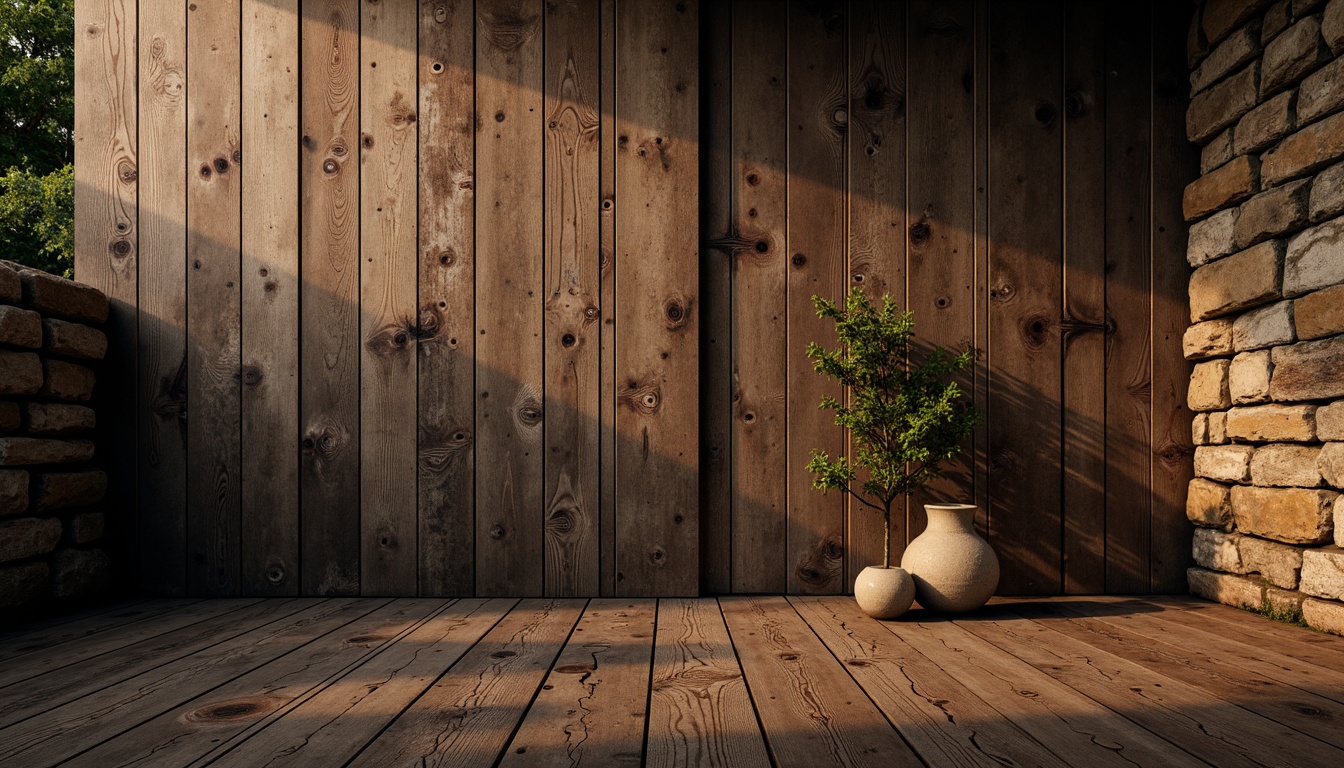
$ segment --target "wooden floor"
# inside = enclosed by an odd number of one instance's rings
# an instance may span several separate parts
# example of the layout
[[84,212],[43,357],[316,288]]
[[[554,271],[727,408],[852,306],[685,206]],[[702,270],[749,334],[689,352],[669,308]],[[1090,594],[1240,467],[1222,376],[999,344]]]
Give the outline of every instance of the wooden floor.
[[861,615],[851,598],[738,597],[694,600],[305,599],[161,600],[130,603],[0,634],[0,765],[7,766],[468,766],[828,766],[1344,766],[1344,639],[1279,624],[1230,608],[1192,599],[1070,598],[998,601],[974,617],[952,620],[915,610],[898,622],[880,623]]

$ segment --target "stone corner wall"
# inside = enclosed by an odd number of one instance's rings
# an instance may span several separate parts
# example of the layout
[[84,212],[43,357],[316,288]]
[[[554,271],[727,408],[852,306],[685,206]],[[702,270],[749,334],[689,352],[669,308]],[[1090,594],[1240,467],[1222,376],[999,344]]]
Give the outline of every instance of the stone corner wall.
[[108,475],[94,464],[96,413],[90,403],[96,379],[94,367],[107,350],[107,337],[99,327],[107,320],[108,299],[98,290],[9,262],[0,261],[0,613],[92,597],[104,591],[110,583],[111,559],[101,547],[105,517],[100,505],[107,491]]
[[1189,241],[1191,326],[1184,336],[1185,357],[1195,362],[1187,395],[1194,412],[1195,476],[1188,490],[1187,515],[1195,524],[1190,591],[1225,603],[1297,613],[1316,629],[1344,634],[1344,498],[1337,490],[1344,487],[1344,55],[1344,0],[1207,0],[1196,13],[1189,35],[1192,97],[1187,116],[1188,139],[1201,145],[1201,177],[1184,190],[1184,213],[1191,223]]

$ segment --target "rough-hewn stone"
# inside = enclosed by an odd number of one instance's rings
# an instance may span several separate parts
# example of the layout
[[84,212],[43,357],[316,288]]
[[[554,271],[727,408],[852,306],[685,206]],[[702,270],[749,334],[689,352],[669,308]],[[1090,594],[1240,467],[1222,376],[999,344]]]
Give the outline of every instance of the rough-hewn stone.
[[1220,318],[1191,325],[1185,332],[1183,338],[1183,350],[1186,359],[1197,359],[1230,354],[1234,351],[1233,342],[1233,321],[1228,318]]
[[1211,444],[1220,445],[1228,442],[1226,427],[1226,419],[1227,413],[1224,411],[1208,414],[1209,422],[1209,440]]
[[1300,582],[1300,590],[1312,596],[1336,600],[1344,600],[1344,549],[1331,546],[1323,548],[1304,551]]
[[53,511],[89,505],[102,500],[106,494],[108,483],[107,475],[101,470],[85,470],[72,472],[46,472],[35,475],[33,485],[33,509],[39,511]]
[[0,607],[9,608],[25,607],[38,604],[46,596],[49,576],[49,565],[45,562],[32,562],[0,568]]
[[1202,567],[1223,572],[1243,573],[1244,569],[1237,545],[1238,535],[1226,533],[1210,528],[1195,528],[1193,539],[1192,554],[1195,562]]
[[0,305],[0,344],[36,349],[42,346],[42,338],[41,317],[38,313],[15,306]]
[[1295,115],[1293,107],[1295,92],[1290,91],[1278,95],[1244,115],[1232,130],[1233,142],[1232,156],[1247,154],[1261,150],[1294,130],[1296,126]]
[[[1240,208],[1229,208],[1191,225],[1189,229],[1187,252],[1187,261],[1193,267],[1199,267],[1217,258],[1232,253],[1236,250],[1234,235],[1236,221],[1240,213]],[[1343,180],[1340,187],[1344,187]]]
[[1334,542],[1336,546],[1344,547],[1344,493],[1335,499],[1332,517],[1334,524]]
[[1311,13],[1319,9],[1325,4],[1326,0],[1292,0],[1293,15],[1297,18],[1302,18]]
[[1333,522],[1332,507],[1338,493],[1322,489],[1270,488],[1236,486],[1231,489],[1231,501],[1236,529],[1240,532],[1291,544],[1318,545],[1330,542],[1333,537]]
[[1288,243],[1284,260],[1282,286],[1285,295],[1294,296],[1344,282],[1344,218],[1337,218],[1294,236]]
[[1310,16],[1300,20],[1265,46],[1263,58],[1260,90],[1262,94],[1272,93],[1300,79],[1329,58],[1329,53],[1321,38],[1319,17]]
[[95,595],[105,591],[109,582],[111,567],[110,558],[101,550],[66,549],[56,554],[52,559],[52,593],[58,599],[65,599]]
[[22,284],[17,271],[4,263],[0,263],[0,303],[9,304],[16,304],[22,300]]
[[30,479],[29,474],[26,470],[4,469],[0,471],[0,515],[9,515],[25,511],[28,507],[29,497],[28,492]]
[[1270,383],[1272,368],[1270,349],[1238,353],[1232,360],[1228,370],[1228,385],[1232,403],[1241,405],[1265,402],[1269,400]]
[[1314,599],[1305,599],[1302,604],[1302,614],[1305,622],[1314,629],[1339,635],[1344,635],[1344,603],[1326,601]]
[[0,520],[0,562],[9,562],[47,554],[55,549],[60,540],[63,530],[60,521],[54,518],[19,517]]
[[1315,487],[1321,484],[1321,476],[1317,469],[1317,460],[1321,447],[1287,444],[1273,444],[1259,447],[1256,451],[1250,463],[1251,482],[1257,486],[1292,487]]
[[16,431],[20,428],[21,422],[21,412],[18,403],[11,401],[0,401],[0,432],[5,432]]
[[1322,21],[1322,35],[1326,43],[1331,49],[1333,53],[1338,54],[1344,50],[1344,4],[1336,0],[1332,0],[1327,6]]
[[1268,241],[1199,268],[1191,276],[1189,290],[1192,321],[1200,321],[1260,305],[1280,297],[1281,290],[1283,243],[1279,241]]
[[1315,405],[1292,405],[1269,404],[1256,406],[1234,408],[1227,412],[1227,434],[1230,439],[1254,442],[1272,442],[1276,441],[1295,442],[1311,441],[1316,439],[1314,417]]
[[1221,603],[1238,607],[1260,608],[1264,602],[1265,588],[1263,583],[1249,577],[1220,573],[1202,568],[1191,568],[1186,571],[1191,594]]
[[1260,574],[1264,579],[1278,587],[1286,589],[1296,589],[1302,564],[1302,550],[1295,547],[1250,536],[1241,536],[1237,543],[1243,572]]
[[1201,23],[1205,38],[1211,46],[1221,41],[1226,35],[1259,14],[1259,12],[1271,4],[1273,0],[1210,0],[1203,5]]
[[56,464],[90,460],[94,454],[94,444],[87,440],[66,440],[20,437],[0,437],[0,466],[23,466],[45,464]]
[[101,539],[105,529],[105,520],[102,512],[82,512],[72,516],[69,527],[72,540],[77,544],[87,544]]
[[1291,0],[1280,0],[1266,10],[1262,20],[1260,40],[1262,45],[1266,44],[1289,26],[1293,19]]
[[1192,221],[1246,199],[1259,190],[1260,169],[1258,160],[1250,156],[1242,156],[1233,159],[1214,171],[1201,177],[1187,186],[1183,194],[1183,212],[1187,221]]
[[1295,340],[1292,319],[1292,301],[1283,301],[1238,315],[1233,322],[1233,349],[1238,352],[1259,349],[1289,343]]
[[1344,284],[1322,289],[1298,298],[1294,305],[1294,325],[1297,337],[1304,340],[1309,340],[1344,333]]
[[1201,149],[1200,162],[1201,174],[1206,174],[1224,164],[1234,156],[1233,128],[1227,128]]
[[23,410],[28,433],[36,435],[64,435],[92,430],[96,425],[96,412],[88,406],[59,403],[25,403]]
[[84,324],[48,318],[42,322],[45,348],[51,353],[74,358],[97,360],[102,359],[106,353],[108,341],[105,332]]
[[1202,143],[1223,129],[1233,124],[1244,114],[1257,105],[1257,87],[1260,77],[1261,63],[1257,60],[1192,98],[1187,109],[1187,136],[1194,143]]
[[[1299,177],[1331,163],[1344,155],[1344,112],[1324,119],[1299,130],[1284,139],[1261,156],[1259,179],[1265,186],[1272,186],[1291,178]],[[1232,187],[1229,181],[1223,188]],[[1234,165],[1230,163],[1225,168]]]
[[1309,202],[1311,222],[1317,223],[1333,217],[1344,211],[1344,163],[1337,163],[1322,171],[1314,177]]
[[1271,396],[1277,401],[1317,400],[1344,397],[1344,335],[1319,340],[1302,342],[1288,346],[1274,348],[1272,355],[1274,370],[1271,382]]
[[1297,92],[1296,109],[1296,118],[1302,125],[1311,122],[1322,116],[1339,111],[1344,104],[1344,59],[1338,59],[1326,65],[1303,80]]
[[1289,182],[1256,195],[1240,206],[1240,215],[1236,222],[1234,235],[1238,248],[1245,248],[1267,239],[1299,229],[1307,224],[1309,219],[1309,196],[1311,185],[1310,178]]
[[1190,74],[1191,93],[1197,93],[1252,59],[1260,52],[1258,25],[1246,25],[1236,31],[1211,51],[1199,66]]
[[85,366],[60,360],[43,359],[44,381],[40,394],[46,397],[62,400],[75,401],[88,401],[91,397],[97,380],[93,371]]
[[1265,590],[1265,605],[1282,615],[1287,614],[1301,616],[1301,604],[1306,598],[1299,592],[1280,588],[1267,584]]
[[1327,484],[1336,488],[1344,489],[1344,442],[1329,442],[1321,447],[1316,457],[1315,469]]
[[1225,359],[1218,359],[1199,363],[1193,367],[1187,400],[1188,407],[1194,411],[1209,411],[1227,409],[1231,404],[1228,376],[1230,361]]
[[43,374],[41,361],[37,354],[32,352],[18,352],[0,349],[0,395],[27,395],[37,393],[41,388],[43,381]]
[[61,277],[10,262],[5,262],[18,272],[23,288],[23,299],[26,306],[45,315],[85,322],[102,323],[106,321],[109,305],[106,296],[96,289]]
[[1317,438],[1323,441],[1344,441],[1344,401],[1339,401],[1318,407],[1316,414]]
[[1250,466],[1255,447],[1246,445],[1225,445],[1221,446],[1201,446],[1194,449],[1194,463],[1195,475],[1199,478],[1228,482],[1248,482],[1250,478]]
[[1199,478],[1194,478],[1189,482],[1186,505],[1187,518],[1197,526],[1218,528],[1229,532],[1233,527],[1233,519],[1229,486]]
[[1196,446],[1209,445],[1208,428],[1208,413],[1194,413],[1192,420],[1192,444]]

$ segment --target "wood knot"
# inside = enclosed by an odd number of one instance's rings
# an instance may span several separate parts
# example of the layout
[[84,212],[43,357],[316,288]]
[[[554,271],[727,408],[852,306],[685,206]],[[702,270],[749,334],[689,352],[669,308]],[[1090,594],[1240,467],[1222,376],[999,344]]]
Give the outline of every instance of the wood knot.
[[1009,302],[1016,294],[1015,286],[1009,283],[1005,282],[990,288],[990,299],[1003,302]]
[[427,340],[435,337],[440,333],[442,324],[442,316],[437,306],[432,302],[423,306],[420,311],[416,337],[421,340]]
[[490,528],[488,534],[491,539],[496,540],[501,540],[505,538],[507,532],[504,526],[497,523]]
[[434,3],[433,12],[433,18],[436,23],[441,24],[446,23],[448,9],[446,0],[437,0],[439,1]]
[[648,416],[655,414],[661,405],[661,396],[659,386],[653,383],[642,383],[631,379],[618,397],[618,402],[633,411]]
[[438,74],[442,73],[444,69],[444,65],[440,62],[435,61],[430,68],[434,74]]
[[799,655],[796,653],[788,651],[781,651],[776,653],[777,658],[783,661],[795,661],[799,659]]
[[212,175],[212,171],[209,164],[202,164],[199,169],[199,174],[202,178],[209,179]]
[[951,306],[952,302],[950,297],[945,296],[941,296],[934,300],[935,307],[939,309],[945,309]]
[[109,245],[109,250],[113,256],[120,258],[128,257],[132,251],[132,246],[127,240],[114,240]]
[[285,569],[282,564],[274,563],[266,570],[265,577],[267,582],[273,585],[280,585],[285,581],[286,573]]
[[326,175],[336,175],[340,169],[339,165],[335,159],[327,158],[322,165],[323,171]]
[[594,321],[600,316],[600,312],[599,308],[590,304],[584,308],[583,312],[584,316],[587,321]]
[[373,136],[367,133],[363,133],[361,139],[361,145],[366,150],[371,150],[374,146],[374,140]]
[[241,165],[242,155],[241,149],[235,149],[232,154],[232,159],[235,165]]
[[494,116],[495,122],[503,122],[505,119],[505,113],[499,110]]
[[228,160],[223,157],[216,157],[213,162],[213,166],[216,173],[222,174],[228,171],[229,165]]
[[1036,104],[1033,113],[1034,119],[1044,127],[1049,128],[1054,125],[1057,115],[1057,110],[1055,106],[1048,102],[1043,101]]
[[567,349],[574,347],[576,343],[576,337],[571,333],[564,333],[561,338],[561,346]]
[[611,211],[614,206],[614,200],[609,196],[603,198],[601,205],[602,210],[607,211]]
[[303,135],[301,138],[301,145],[306,149],[310,150],[315,149],[316,143],[312,137],[308,135]]
[[530,428],[537,427],[543,422],[544,412],[541,401],[534,396],[528,394],[521,398],[515,407],[514,412],[515,420],[520,426]]
[[755,172],[749,172],[746,176],[746,183],[750,186],[754,187],[760,185],[760,176]]
[[755,249],[758,254],[767,254],[770,249],[770,245],[768,241],[764,240],[758,240],[755,244]]
[[865,667],[870,666],[870,662],[864,659],[852,658],[844,661],[846,665],[854,667]]
[[586,674],[595,671],[595,666],[584,664],[569,664],[555,667],[554,672],[561,674]]
[[536,34],[540,21],[540,16],[536,14],[524,16],[515,9],[511,8],[498,13],[486,12],[481,13],[482,30],[487,41],[492,45],[506,52],[515,50],[521,47]]
[[795,253],[791,258],[792,265],[796,268],[801,268],[805,266],[807,260],[804,254],[800,253]]
[[346,638],[344,642],[348,645],[355,645],[366,646],[384,641],[386,637],[374,634],[362,634]]
[[117,169],[117,177],[124,183],[128,183],[136,181],[138,177],[138,173],[135,164],[131,161],[127,159],[123,159],[118,162]]
[[347,442],[348,435],[344,429],[333,423],[327,423],[309,428],[301,441],[302,452],[324,463],[329,463],[339,457]]
[[502,659],[510,658],[517,655],[516,652],[508,650],[499,650],[490,654],[491,658]]
[[931,226],[927,221],[922,220],[911,226],[909,234],[911,244],[915,246],[922,246],[930,240],[931,236]]
[[1048,317],[1041,315],[1033,315],[1023,319],[1020,328],[1024,344],[1031,349],[1042,349],[1048,341],[1052,324]]
[[243,384],[249,386],[254,386],[260,383],[263,379],[263,374],[261,368],[255,364],[249,364],[242,367],[241,378]]
[[578,509],[570,503],[553,508],[548,514],[546,526],[547,531],[558,536],[563,537],[573,532],[576,528],[576,520],[581,516]]
[[1084,94],[1077,89],[1069,89],[1066,93],[1064,101],[1065,113],[1067,118],[1077,118],[1086,114],[1088,110],[1087,100]]
[[407,320],[384,325],[372,334],[365,343],[365,347],[370,353],[380,356],[388,356],[407,350],[411,344],[418,336],[418,329]]
[[670,297],[664,303],[663,307],[666,327],[671,331],[675,331],[685,327],[689,321],[690,309],[690,300],[679,297]]
[[250,719],[273,710],[278,705],[275,700],[263,697],[250,697],[209,704],[193,711],[186,717],[190,721],[200,723],[228,723],[246,719]]
[[656,546],[651,548],[648,554],[648,559],[650,563],[657,567],[661,567],[665,565],[667,553],[661,546]]

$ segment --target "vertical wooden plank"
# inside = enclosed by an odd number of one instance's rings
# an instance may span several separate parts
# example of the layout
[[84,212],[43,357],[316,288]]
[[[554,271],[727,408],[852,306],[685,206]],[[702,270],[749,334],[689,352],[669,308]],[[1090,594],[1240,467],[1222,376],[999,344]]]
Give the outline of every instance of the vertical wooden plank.
[[600,310],[601,314],[600,349],[600,416],[601,432],[599,469],[600,477],[600,574],[599,593],[603,596],[616,595],[616,516],[616,376],[615,329],[616,307],[615,276],[615,237],[616,131],[615,127],[616,89],[616,0],[600,0],[601,85],[599,119],[601,206],[600,229]]
[[1149,558],[1150,592],[1183,594],[1187,589],[1185,569],[1189,562],[1192,527],[1186,517],[1182,502],[1193,472],[1190,415],[1184,394],[1192,367],[1183,355],[1182,336],[1188,320],[1185,288],[1189,273],[1184,253],[1188,230],[1181,214],[1180,191],[1198,172],[1196,150],[1180,135],[1188,102],[1184,85],[1186,69],[1180,30],[1188,28],[1190,9],[1182,4],[1153,2],[1153,79],[1151,213],[1153,402],[1152,407],[1152,509]]
[[259,595],[298,595],[299,582],[298,413],[299,187],[298,162],[299,15],[298,0],[243,0],[242,41],[242,141],[248,156],[241,167],[242,221],[242,560],[241,583],[243,593]]
[[975,160],[974,269],[975,344],[979,351],[972,365],[974,384],[973,400],[982,417],[973,432],[974,498],[977,507],[976,524],[981,535],[989,536],[991,507],[989,498],[990,474],[989,447],[989,425],[991,418],[989,403],[989,371],[990,349],[989,316],[990,253],[989,222],[990,109],[989,0],[975,0],[974,17],[974,83],[975,121],[973,151]]
[[475,16],[471,4],[437,0],[420,4],[419,125],[419,236],[420,240],[418,374],[419,593],[423,595],[469,595],[474,593],[475,561],[474,449],[475,259],[474,229],[475,199],[474,164]]
[[1106,122],[1106,302],[1108,319],[1114,329],[1108,340],[1106,354],[1106,591],[1121,593],[1144,592],[1149,588],[1149,533],[1151,513],[1151,417],[1152,391],[1150,257],[1151,34],[1147,7],[1140,13],[1130,6],[1112,3],[1106,6],[1108,88]]
[[553,596],[595,596],[599,590],[599,445],[600,435],[599,390],[601,244],[600,239],[600,33],[598,0],[579,0],[571,4],[549,4],[545,24],[545,336],[545,594]]
[[845,2],[794,0],[788,5],[788,249],[790,264],[787,288],[788,334],[787,410],[788,566],[787,590],[791,593],[834,593],[844,589],[845,497],[838,493],[821,494],[811,488],[812,476],[805,469],[812,448],[821,449],[835,457],[846,450],[844,433],[833,425],[833,413],[817,408],[823,395],[844,396],[841,387],[816,375],[804,351],[810,341],[833,347],[835,338],[832,322],[817,318],[810,297],[816,295],[839,300],[847,289],[845,192],[846,188],[845,135],[848,125],[848,90],[845,82],[847,29]]
[[477,594],[483,596],[531,596],[543,592],[542,541],[543,511],[543,327],[543,74],[542,3],[538,0],[483,0],[477,4],[477,112],[476,179],[479,203],[477,213],[477,432],[480,460],[477,465]]
[[1063,485],[1061,503],[1065,516],[1063,535],[1063,592],[1072,594],[1104,592],[1105,577],[1105,311],[1106,105],[1104,0],[1089,0],[1065,4],[1064,99],[1064,312],[1062,321],[1063,367]]
[[616,458],[617,592],[624,595],[693,596],[698,590],[698,449],[698,228],[688,225],[698,213],[698,7],[683,0],[640,0],[623,9],[617,19],[617,234],[618,263],[627,265],[619,272],[616,289],[620,312],[616,343],[618,445]]
[[787,485],[779,481],[789,470],[786,448],[787,330],[787,283],[788,37],[787,16],[764,0],[745,0],[734,4],[732,30],[732,164],[719,172],[731,173],[734,235],[730,249],[732,273],[732,539],[732,592],[781,593],[787,582],[786,556],[788,530]]
[[417,416],[416,341],[418,334],[417,259],[417,4],[412,0],[382,0],[361,3],[360,268],[360,399],[361,595],[415,595],[418,571],[417,554],[416,423]]
[[[909,184],[905,237],[908,245],[908,308],[915,313],[919,356],[931,345],[954,349],[970,344],[975,334],[975,100],[977,87],[985,85],[975,77],[974,5],[968,0],[945,2],[913,2],[910,7],[910,134],[907,176]],[[927,522],[922,504],[937,502],[970,502],[973,491],[972,455],[969,450],[945,465],[945,475],[908,500],[906,542],[922,533]],[[974,388],[974,378],[969,371],[956,379],[969,396]],[[899,552],[904,542],[897,540],[892,547]]]
[[187,213],[188,233],[187,441],[189,458],[187,485],[188,586],[190,593],[208,596],[234,595],[240,592],[239,551],[241,501],[240,266],[240,201],[242,148],[240,142],[240,0],[189,5],[187,21],[188,51]]
[[[146,3],[140,13],[139,58],[140,145],[144,150],[139,163],[139,262],[142,267],[138,293],[138,448],[135,453],[139,489],[135,529],[138,549],[147,556],[138,557],[140,589],[147,594],[181,595],[186,593],[186,282],[186,4]],[[77,238],[86,219],[82,206],[77,215]],[[79,90],[96,81],[77,77]],[[89,110],[80,90],[81,116]],[[77,246],[76,255],[90,252],[82,245]],[[76,187],[78,203],[85,186]],[[77,168],[90,168],[80,159]]]
[[990,96],[990,300],[989,319],[991,336],[989,459],[991,473],[990,539],[1004,561],[1000,589],[1003,594],[1054,593],[1060,588],[1060,339],[1063,181],[1060,97],[1062,93],[1062,4],[1052,0],[1008,4],[991,3],[989,24],[992,90]]
[[350,160],[358,150],[359,9],[356,0],[302,0],[301,211],[301,427],[301,593],[316,595],[351,595],[359,591],[359,289],[359,167]]

